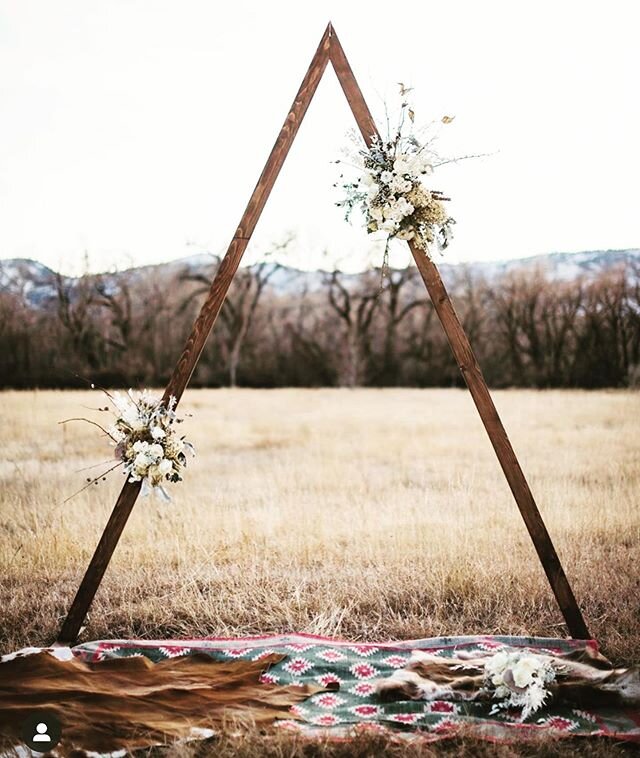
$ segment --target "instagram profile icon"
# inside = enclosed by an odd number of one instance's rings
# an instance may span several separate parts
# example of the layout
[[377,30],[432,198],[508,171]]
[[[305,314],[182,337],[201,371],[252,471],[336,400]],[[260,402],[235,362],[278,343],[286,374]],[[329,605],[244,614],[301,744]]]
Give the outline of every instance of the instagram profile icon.
[[59,743],[61,736],[61,726],[60,721],[54,712],[42,710],[32,714],[22,723],[21,735],[24,742],[34,751],[41,753],[46,753],[52,749]]

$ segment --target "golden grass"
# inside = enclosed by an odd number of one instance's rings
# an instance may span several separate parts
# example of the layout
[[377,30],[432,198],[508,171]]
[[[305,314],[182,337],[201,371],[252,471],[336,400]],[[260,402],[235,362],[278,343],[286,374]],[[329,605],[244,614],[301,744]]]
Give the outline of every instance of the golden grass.
[[[180,409],[194,414],[183,426],[199,451],[182,484],[172,488],[173,504],[143,498],[138,502],[94,605],[84,637],[239,635],[290,630],[368,640],[474,633],[565,635],[562,620],[505,481],[468,394],[461,390],[362,390],[188,391]],[[606,654],[621,663],[640,660],[640,509],[637,504],[640,481],[640,394],[631,392],[505,391],[493,395],[591,630]],[[1,393],[0,434],[5,443],[0,468],[0,594],[2,651],[51,642],[76,589],[123,481],[119,473],[64,504],[62,500],[83,485],[85,475],[77,470],[108,458],[109,450],[96,428],[82,424],[57,425],[56,421],[79,415],[101,419],[84,407],[105,404],[99,392],[46,392]]]
[[394,740],[382,735],[377,736],[359,735],[354,739],[341,741],[329,740],[306,740],[286,735],[268,736],[254,733],[244,734],[240,737],[222,736],[202,744],[184,745],[174,748],[152,749],[144,753],[151,758],[196,758],[212,756],[216,758],[329,758],[435,758],[442,756],[461,758],[534,758],[572,758],[578,754],[582,758],[609,758],[613,756],[638,755],[632,744],[614,743],[603,739],[567,738],[548,739],[549,737],[509,744],[495,744],[467,736],[462,736],[430,744],[419,740]]

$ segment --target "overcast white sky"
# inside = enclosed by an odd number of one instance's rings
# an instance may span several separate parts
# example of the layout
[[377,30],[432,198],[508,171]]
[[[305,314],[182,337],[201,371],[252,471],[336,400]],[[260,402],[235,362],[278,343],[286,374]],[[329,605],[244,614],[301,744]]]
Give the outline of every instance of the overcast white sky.
[[[86,250],[94,269],[157,262],[207,250],[224,252],[327,22],[332,20],[372,109],[379,117],[383,100],[393,98],[398,80],[413,85],[417,123],[453,114],[456,120],[441,133],[440,150],[449,155],[484,152],[492,155],[443,169],[435,184],[454,198],[449,208],[458,221],[456,239],[447,255],[452,261],[505,258],[548,252],[640,246],[639,200],[640,152],[640,99],[638,95],[638,5],[635,1],[581,2],[516,2],[437,0],[413,2],[215,2],[211,0],[0,0],[0,258],[30,257],[70,272],[79,271]],[[248,255],[253,260],[291,229],[298,237],[289,262],[309,269],[322,264],[322,250],[351,269],[363,265],[373,243],[361,228],[345,225],[335,203],[336,158],[353,121],[331,69],[326,73],[254,236]]]

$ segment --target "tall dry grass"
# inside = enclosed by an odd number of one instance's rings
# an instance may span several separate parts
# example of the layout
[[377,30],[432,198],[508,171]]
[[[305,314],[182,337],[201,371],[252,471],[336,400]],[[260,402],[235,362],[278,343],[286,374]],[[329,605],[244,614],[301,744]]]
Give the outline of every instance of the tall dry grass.
[[[183,426],[199,450],[183,484],[172,488],[173,504],[140,498],[94,604],[84,637],[239,635],[290,630],[368,640],[470,633],[564,635],[564,626],[515,505],[468,394],[459,390],[367,390],[189,391],[180,408],[193,414]],[[495,393],[495,399],[592,632],[608,655],[622,662],[640,659],[640,509],[638,505],[640,478],[640,394],[628,392],[511,391]],[[99,392],[49,392],[1,393],[0,532],[1,650],[52,641],[101,532],[123,480],[119,473],[64,503],[84,482],[83,468],[106,459],[110,451],[94,426],[56,423],[71,416],[101,417],[87,408],[105,404]]]

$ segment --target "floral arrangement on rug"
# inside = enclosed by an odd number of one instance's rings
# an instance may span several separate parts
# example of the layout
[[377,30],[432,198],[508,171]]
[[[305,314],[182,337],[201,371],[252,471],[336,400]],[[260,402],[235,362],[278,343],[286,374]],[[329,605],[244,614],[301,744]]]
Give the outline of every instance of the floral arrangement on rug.
[[550,660],[526,651],[501,651],[489,658],[485,664],[485,686],[496,701],[490,713],[494,713],[512,708],[522,709],[521,716],[523,721],[542,707],[550,694],[547,686],[556,680],[556,672]]
[[[391,239],[410,240],[426,253],[432,243],[442,250],[449,245],[455,220],[446,212],[444,201],[449,200],[440,191],[428,188],[423,183],[424,178],[431,175],[436,167],[444,163],[432,149],[429,141],[421,143],[413,128],[415,115],[407,100],[403,99],[397,128],[393,133],[389,130],[385,141],[375,136],[369,148],[359,148],[350,158],[351,162],[338,160],[337,163],[345,163],[358,171],[359,176],[340,185],[346,196],[336,204],[345,209],[345,218],[348,222],[355,208],[360,209],[365,216],[367,233],[382,232],[386,234],[385,263],[388,257],[388,246]],[[409,90],[402,85],[400,93],[403,97]],[[454,119],[444,116],[442,123],[449,123]]]
[[112,394],[103,389],[113,408],[105,407],[98,410],[113,413],[116,420],[108,428],[87,419],[69,419],[69,421],[82,420],[97,426],[110,438],[115,457],[120,462],[95,478],[88,478],[84,489],[91,484],[96,484],[109,473],[122,465],[129,482],[141,482],[141,495],[146,496],[152,493],[168,503],[171,499],[164,486],[168,482],[176,483],[182,480],[182,474],[187,462],[186,452],[195,455],[194,446],[177,433],[174,424],[182,423],[182,419],[177,417],[175,410],[177,402],[175,397],[171,397],[167,405],[146,390],[138,392],[130,390],[124,395],[117,392]]

